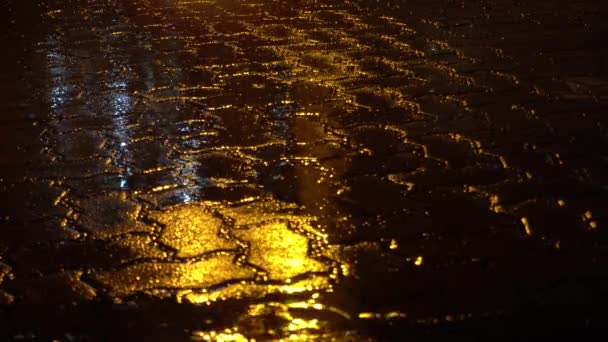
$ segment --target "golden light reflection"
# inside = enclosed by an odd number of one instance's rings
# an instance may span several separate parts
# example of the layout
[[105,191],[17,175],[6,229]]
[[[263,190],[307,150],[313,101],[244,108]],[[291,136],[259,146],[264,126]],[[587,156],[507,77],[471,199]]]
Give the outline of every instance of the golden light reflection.
[[[167,208],[162,211],[151,211],[144,214],[157,228],[157,240],[142,236],[135,240],[128,238],[120,241],[120,246],[130,248],[144,259],[120,268],[94,273],[94,279],[108,289],[109,294],[118,300],[136,294],[144,294],[163,297],[174,296],[180,302],[211,305],[216,302],[231,299],[247,299],[266,298],[269,294],[300,295],[310,293],[310,300],[281,303],[272,302],[251,305],[248,312],[240,318],[240,324],[248,321],[247,326],[257,326],[271,336],[291,340],[303,341],[323,339],[326,322],[318,318],[299,315],[303,312],[322,312],[351,320],[350,314],[338,308],[319,302],[320,292],[330,291],[336,267],[318,260],[312,246],[321,250],[327,246],[326,237],[314,227],[314,217],[299,214],[297,206],[271,199],[264,201],[258,200],[231,207],[224,207],[218,203],[189,203]],[[193,332],[191,338],[197,341],[246,341],[253,340],[234,327],[229,329]],[[155,247],[156,243],[167,246],[175,250],[173,259],[167,258],[160,249]],[[278,325],[269,331],[264,324],[267,317],[276,317]]]
[[231,254],[223,254],[199,261],[182,263],[170,262],[145,262],[128,266],[122,269],[98,273],[94,278],[108,288],[111,294],[117,297],[123,297],[140,292],[162,288],[208,288],[229,281],[234,281],[240,279],[253,279],[254,271],[248,268],[240,266],[233,262],[235,256]]
[[213,331],[206,332],[200,331],[196,331],[192,333],[191,339],[194,341],[203,341],[226,342],[243,342],[252,341],[241,334],[235,331],[235,329],[227,329],[221,332]]
[[319,329],[319,321],[316,319],[306,320],[298,318],[294,318],[289,324],[287,328],[288,330],[293,331],[298,331],[308,329]]
[[176,257],[191,257],[218,250],[234,249],[237,247],[236,243],[220,236],[220,228],[222,224],[221,220],[215,217],[204,207],[200,205],[190,204],[176,207],[168,211],[152,213],[149,217],[159,222],[164,226],[160,239],[161,242],[177,250]]
[[[246,326],[248,331],[263,331],[265,336],[262,340],[284,341],[288,340],[307,341],[313,340],[317,341],[334,340],[328,333],[328,316],[313,318],[308,310],[325,310],[339,314],[345,318],[350,319],[349,315],[341,313],[337,310],[331,310],[332,308],[316,302],[312,299],[307,302],[295,302],[291,303],[271,302],[250,305],[245,313],[241,314],[238,320],[240,326]],[[199,341],[240,341],[244,338],[249,341],[256,341],[242,332],[236,326],[220,332],[216,331],[198,331],[193,333],[193,339]],[[269,323],[273,327],[269,329]]]
[[317,302],[313,294],[313,299],[312,297],[310,301],[294,302],[287,304],[287,308],[298,309],[303,309],[322,310],[334,313],[348,320],[352,319],[350,314],[336,307],[331,306],[327,305]]
[[592,215],[593,216],[591,211],[587,211],[584,213],[584,217],[587,219],[592,219]]
[[237,299],[246,298],[260,298],[270,293],[294,294],[308,292],[318,290],[327,290],[331,288],[331,284],[327,276],[313,276],[288,285],[280,284],[256,284],[252,282],[233,284],[212,291],[206,290],[199,291],[191,290],[185,290],[177,293],[177,300],[180,302],[188,302],[196,304],[210,304],[210,303],[231,298]]
[[531,235],[532,233],[532,232],[529,221],[527,217],[522,217],[521,220],[522,224],[523,224],[526,235]]
[[392,250],[396,250],[398,248],[398,244],[396,240],[395,239],[391,239],[389,247]]
[[289,280],[294,277],[307,272],[321,272],[328,271],[328,267],[324,264],[316,260],[309,257],[308,239],[290,230],[286,222],[273,222],[245,230],[239,230],[234,232],[235,236],[249,243],[249,248],[248,261],[257,266],[261,267],[269,273],[269,278],[275,280]]
[[589,210],[588,210],[583,214],[582,218],[583,222],[588,224],[588,229],[590,230],[594,230],[598,228],[598,224],[597,221],[593,220],[593,213]]
[[[259,329],[264,330],[267,335],[276,336],[276,338],[266,338],[262,340],[284,341],[288,340],[297,341],[324,340],[323,330],[325,323],[318,319],[307,319],[299,317],[295,317],[284,305],[277,303],[271,303],[264,305],[253,305],[247,314],[242,317],[242,321],[249,321],[246,325],[253,326],[260,325]],[[231,341],[235,342],[246,341],[256,341],[256,339],[250,338],[239,332],[237,326],[223,331],[195,331],[192,335],[192,340],[197,341]],[[277,325],[274,329],[267,329],[263,323],[264,317],[273,317],[278,320],[285,322],[282,326]]]
[[397,311],[393,311],[393,312],[384,313],[368,312],[362,312],[358,314],[358,318],[360,319],[367,320],[390,320],[407,318],[408,315],[405,313]]
[[[238,206],[234,207],[219,208],[222,214],[235,220],[236,227],[242,227],[255,224],[262,222],[276,220],[291,220],[299,218],[291,213],[291,212],[299,208],[294,204],[265,198]],[[255,200],[255,198],[250,199]]]
[[[298,208],[294,205],[270,199],[266,201],[258,201],[234,207],[224,207],[217,203],[188,203],[171,207],[161,211],[151,211],[143,215],[155,226],[156,238],[142,236],[118,240],[116,246],[127,248],[142,259],[135,258],[135,262],[116,270],[95,272],[95,279],[106,286],[112,295],[120,298],[142,292],[154,295],[158,289],[172,290],[178,301],[202,304],[233,298],[259,298],[271,293],[292,294],[331,289],[331,277],[336,271],[329,265],[316,259],[311,249],[311,244],[321,248],[325,243],[325,236],[312,227],[313,217],[296,214]],[[173,252],[169,253],[158,248],[157,244],[171,248]]]

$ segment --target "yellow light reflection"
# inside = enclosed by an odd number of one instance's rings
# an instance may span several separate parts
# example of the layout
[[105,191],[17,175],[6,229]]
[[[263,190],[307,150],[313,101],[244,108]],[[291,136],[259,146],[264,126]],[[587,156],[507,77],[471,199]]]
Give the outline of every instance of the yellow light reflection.
[[196,262],[179,263],[175,262],[145,262],[128,266],[122,269],[98,273],[94,278],[110,289],[111,294],[117,297],[124,297],[136,293],[159,288],[200,288],[214,286],[224,282],[239,279],[251,279],[254,275],[253,270],[233,263],[234,255],[224,254]]
[[398,244],[396,240],[394,239],[393,238],[390,242],[389,248],[392,250],[396,250],[398,248]]
[[359,313],[358,317],[359,319],[368,320],[389,320],[402,319],[407,318],[408,315],[405,313],[397,311],[393,311],[393,312],[382,313],[368,312],[363,312]]
[[528,221],[527,217],[523,217],[522,216],[521,221],[524,226],[525,231],[526,235],[531,235],[532,233],[531,226],[530,228],[529,219]]
[[[118,246],[131,249],[142,258],[127,266],[113,270],[94,272],[94,277],[109,289],[111,294],[119,298],[139,293],[157,294],[161,290],[166,295],[175,295],[178,302],[207,303],[234,298],[260,298],[271,293],[291,294],[331,289],[331,276],[338,272],[329,265],[316,259],[311,250],[311,244],[323,249],[325,237],[312,226],[313,217],[295,214],[298,209],[295,205],[273,200],[262,201],[258,199],[254,202],[245,203],[235,207],[224,207],[218,203],[187,203],[167,208],[161,211],[150,211],[143,215],[150,220],[155,236],[150,238],[125,238]],[[156,244],[171,248],[169,252],[154,248]]]
[[176,257],[191,257],[218,250],[236,249],[237,245],[235,242],[219,236],[222,221],[214,216],[204,207],[200,205],[182,205],[165,212],[160,212],[149,215],[150,217],[164,225],[160,241],[167,245],[177,249]]
[[193,332],[191,339],[194,341],[203,341],[226,342],[243,342],[252,341],[241,334],[232,330],[236,329],[227,329],[221,332],[211,331],[207,332],[197,331]]
[[203,291],[185,290],[177,294],[177,298],[179,302],[184,301],[197,304],[209,303],[232,298],[260,298],[270,293],[274,293],[293,294],[307,292],[318,290],[326,290],[332,288],[328,278],[324,276],[313,276],[292,284],[286,285],[266,284],[244,283],[233,284],[214,291]]
[[294,318],[289,324],[287,328],[288,330],[293,331],[298,331],[308,329],[319,329],[319,321],[316,319],[306,320],[298,318]]
[[273,222],[245,230],[240,231],[235,231],[235,235],[239,238],[250,243],[248,259],[254,265],[259,266],[268,271],[270,279],[279,280],[286,280],[307,272],[319,272],[328,271],[328,267],[324,264],[308,256],[308,239],[290,230],[286,222]]

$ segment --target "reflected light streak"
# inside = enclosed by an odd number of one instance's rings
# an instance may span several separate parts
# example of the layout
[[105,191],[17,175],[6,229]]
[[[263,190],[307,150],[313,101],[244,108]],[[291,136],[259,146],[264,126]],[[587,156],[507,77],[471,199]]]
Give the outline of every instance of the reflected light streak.
[[127,115],[133,108],[133,101],[130,95],[123,93],[119,93],[119,91],[126,91],[127,83],[123,81],[117,81],[111,84],[111,87],[114,91],[110,102],[112,109],[114,128],[114,135],[118,141],[119,151],[114,159],[114,164],[123,168],[123,172],[119,176],[120,183],[119,185],[122,190],[128,189],[128,177],[131,175],[132,171],[128,164],[129,147],[131,140],[130,131],[127,127],[128,124]]
[[[52,80],[53,86],[49,89],[49,93],[48,95],[51,109],[56,109],[67,103],[69,99],[69,89],[66,83],[67,72],[66,59],[60,45],[59,41],[51,37],[49,37],[46,43],[48,51],[46,57],[49,76]],[[53,116],[58,116],[63,113],[55,113],[53,110]]]

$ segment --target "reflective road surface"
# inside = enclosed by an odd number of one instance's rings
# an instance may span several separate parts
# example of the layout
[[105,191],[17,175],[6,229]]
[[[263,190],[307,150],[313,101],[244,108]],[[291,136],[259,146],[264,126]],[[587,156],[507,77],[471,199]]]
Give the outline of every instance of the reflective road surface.
[[608,3],[590,0],[565,1],[341,0],[118,0],[4,1],[0,1],[0,335],[0,341],[361,341],[533,339],[552,336],[584,337],[605,330],[608,299],[608,28]]

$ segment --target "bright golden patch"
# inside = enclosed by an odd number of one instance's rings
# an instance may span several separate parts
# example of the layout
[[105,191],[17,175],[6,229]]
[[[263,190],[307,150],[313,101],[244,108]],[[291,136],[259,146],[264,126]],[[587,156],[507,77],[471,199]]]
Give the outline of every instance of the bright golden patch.
[[176,257],[190,257],[217,250],[235,249],[237,244],[219,236],[219,231],[222,223],[220,219],[216,218],[202,206],[198,205],[184,205],[172,209],[171,211],[156,213],[150,216],[154,219],[164,225],[160,240],[163,243],[176,249],[177,251]]
[[239,238],[249,243],[248,261],[253,264],[261,267],[269,273],[269,278],[275,280],[287,280],[298,275],[310,272],[318,272],[327,271],[328,267],[320,262],[309,257],[308,252],[308,238],[289,230],[286,222],[273,222],[245,230],[236,231],[235,235]]
[[227,281],[252,278],[254,274],[252,270],[233,263],[234,255],[227,254],[196,262],[182,263],[154,262],[146,262],[125,267],[117,270],[100,273],[95,276],[96,280],[108,287],[114,296],[121,297],[148,290],[171,288],[204,288],[220,284]]

